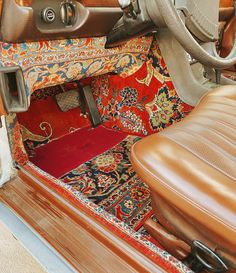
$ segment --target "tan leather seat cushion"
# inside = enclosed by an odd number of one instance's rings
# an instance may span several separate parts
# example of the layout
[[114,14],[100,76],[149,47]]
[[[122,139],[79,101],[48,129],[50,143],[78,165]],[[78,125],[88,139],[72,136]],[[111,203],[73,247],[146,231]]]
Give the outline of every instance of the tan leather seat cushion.
[[[131,157],[133,165],[137,172],[150,187],[156,193],[170,205],[197,224],[196,229],[203,229],[215,244],[216,249],[218,243],[232,253],[235,253],[236,247],[236,86],[226,86],[214,90],[213,92],[207,94],[191,114],[181,122],[172,126],[161,133],[150,136],[137,143],[133,148]],[[184,232],[184,226],[181,232]],[[196,238],[188,238],[192,240]]]

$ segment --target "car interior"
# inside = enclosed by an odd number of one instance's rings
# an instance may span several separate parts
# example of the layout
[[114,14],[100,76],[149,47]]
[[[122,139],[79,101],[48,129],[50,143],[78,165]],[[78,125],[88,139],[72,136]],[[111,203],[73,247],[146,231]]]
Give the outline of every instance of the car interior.
[[236,89],[236,2],[231,0],[22,0],[1,0],[0,5],[0,115],[4,117],[0,127],[6,128],[12,160],[14,175],[0,188],[0,200],[7,205],[78,272],[236,272]]

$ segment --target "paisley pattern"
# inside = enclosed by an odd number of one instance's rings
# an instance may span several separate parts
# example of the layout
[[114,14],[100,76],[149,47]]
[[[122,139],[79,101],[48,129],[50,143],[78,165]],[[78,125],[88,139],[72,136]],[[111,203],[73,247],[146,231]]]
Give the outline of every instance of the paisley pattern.
[[[192,107],[184,103],[179,97],[174,88],[159,49],[155,41],[148,59],[139,70],[130,76],[123,78],[119,75],[105,75],[91,78],[86,84],[91,84],[94,96],[102,119],[106,127],[126,132],[133,135],[144,136],[161,131],[174,123],[183,119],[192,109]],[[65,134],[89,124],[88,120],[80,116],[80,113],[67,113],[69,119],[71,120],[68,124],[69,128],[59,128],[61,113],[57,112],[54,101],[53,96],[65,90],[69,90],[78,86],[73,83],[68,83],[63,86],[50,87],[38,90],[32,94],[32,106],[29,111],[18,115],[20,122],[31,134],[31,139],[24,133],[24,138],[27,150],[31,154],[34,148],[40,145],[48,142],[48,140],[38,141],[38,137],[47,137],[40,128],[40,125],[43,121],[49,123],[53,129],[53,134],[50,140],[63,136]],[[49,110],[55,108],[55,114],[52,120],[45,119],[45,115]],[[34,115],[35,111],[42,114],[38,115]],[[34,111],[33,105],[38,107]],[[46,102],[49,102],[46,108]],[[75,121],[72,116],[76,117]],[[45,110],[42,109],[45,105]],[[67,117],[63,116],[64,120]]]
[[152,46],[148,61],[144,63],[142,67],[137,72],[130,76],[123,78],[119,75],[105,75],[93,78],[92,83],[93,94],[96,100],[99,111],[103,121],[108,128],[120,130],[132,134],[144,136],[161,131],[174,123],[183,119],[193,108],[182,101],[175,90],[167,70],[166,66],[156,42],[154,42]]
[[[152,37],[134,39],[121,47],[104,50],[105,38],[97,38],[79,39],[16,44],[0,43],[0,52],[1,56],[0,65],[5,66],[20,65],[23,71],[27,91],[29,96],[36,90],[41,90],[31,97],[34,101],[46,99],[56,94],[58,90],[41,89],[48,87],[88,77],[93,77],[93,91],[101,114],[106,126],[142,136],[162,130],[174,122],[180,120],[191,111],[191,107],[183,103],[174,89],[164,62],[156,43],[153,44],[152,51],[148,59],[147,57],[152,41]],[[23,144],[22,135],[26,141],[47,143],[52,131],[45,134],[35,134],[25,128],[20,126],[15,115],[11,114],[7,118],[9,137],[14,161],[22,165],[26,164],[25,168],[33,175],[39,177],[70,202],[75,202],[84,211],[96,219],[162,267],[167,272],[192,272],[187,267],[168,253],[156,246],[143,233],[137,232],[145,219],[150,216],[151,210],[149,189],[134,173],[129,160],[128,151],[133,143],[137,138],[131,136],[111,151],[101,155],[80,166],[63,177],[63,181],[52,177],[28,162],[28,157]],[[114,71],[120,75],[113,75],[97,76],[109,73]]]
[[89,200],[100,206],[110,213],[114,215],[119,219],[123,221],[137,230],[142,225],[144,220],[152,215],[150,196],[150,192],[146,184],[139,179],[133,169],[129,158],[131,147],[140,138],[132,136],[128,136],[125,140],[120,143],[110,150],[102,154],[83,164],[61,177],[62,181],[69,185],[75,190],[80,192],[87,196]]
[[149,103],[145,104],[145,108],[149,115],[149,122],[152,129],[155,130],[162,128],[164,129],[168,124],[171,120],[176,106],[172,101],[169,95],[169,93],[167,88],[166,86],[160,89],[159,88],[159,93],[155,95],[154,100]]
[[[107,152],[89,161],[63,177],[63,181],[52,177],[28,162],[28,158],[22,143],[22,137],[20,133],[20,126],[17,121],[15,115],[8,115],[8,122],[9,136],[14,160],[21,164],[26,164],[25,168],[34,175],[41,178],[44,182],[51,186],[62,196],[78,206],[87,213],[95,218],[162,267],[167,272],[191,272],[185,265],[151,242],[147,235],[134,231],[141,230],[140,226],[145,219],[150,216],[151,210],[149,198],[150,193],[146,186],[134,173],[129,161],[128,150],[136,138],[131,136],[120,145],[116,146],[111,153]],[[162,130],[174,122],[182,119],[192,108],[181,101],[171,82],[164,62],[156,44],[154,44],[148,61],[143,64],[146,56],[136,52],[133,57],[137,63],[128,63],[124,51],[125,59],[119,57],[123,54],[114,53],[116,60],[122,66],[120,71],[117,66],[115,71],[122,72],[122,75],[110,75],[93,77],[93,92],[98,104],[99,110],[107,127],[123,130],[138,135],[145,135]],[[21,55],[12,45],[7,49],[7,44],[4,50],[5,60],[4,65],[11,65],[16,60],[27,60],[22,67],[25,75],[29,76],[26,83],[29,93],[38,88],[57,84],[75,79],[92,75],[102,74],[110,71],[114,71],[115,63],[111,63],[112,56],[105,56],[106,64],[101,70],[96,70],[96,66],[90,66],[88,59],[84,61],[81,68],[73,57],[75,53],[71,49],[71,60],[61,52],[51,48],[53,41],[47,48],[47,42],[43,42],[42,47],[49,53],[41,56],[37,53],[38,49],[23,47]],[[47,89],[34,96],[35,100],[51,97],[51,93]],[[33,136],[29,132],[24,135],[30,139],[35,137],[41,139],[39,135]],[[68,62],[58,64],[58,60],[62,59],[67,58]],[[29,58],[24,54],[29,49]],[[95,67],[90,71],[88,67]],[[61,68],[62,75],[58,72]],[[77,74],[78,68],[81,74]],[[10,58],[7,56],[8,49]],[[78,50],[79,46],[73,50]],[[142,66],[141,70],[136,70]],[[36,64],[37,57],[39,62]]]
[[139,69],[147,57],[152,41],[152,37],[137,38],[119,47],[111,49],[105,49],[106,37],[90,38],[72,39],[35,42],[13,44],[0,42],[0,53],[1,57],[0,62],[0,66],[10,66],[19,65],[22,69],[25,80],[26,88],[29,96],[35,90],[64,83],[69,82],[83,78],[114,72],[127,76],[132,74]]
[[73,90],[78,89],[78,85],[75,83],[68,83],[65,85],[48,87],[43,89],[37,90],[32,94],[31,99],[31,104],[28,111],[23,113],[18,113],[17,116],[19,122],[21,126],[21,132],[25,147],[27,151],[28,155],[33,156],[35,153],[35,148],[39,147],[52,141],[62,137],[73,132],[82,128],[91,126],[90,122],[86,115],[82,115],[81,110],[79,107],[66,112],[62,112],[57,103],[55,97],[57,94]]
[[[42,131],[45,135],[39,135],[32,132],[22,125],[20,125],[20,129],[23,143],[26,151],[29,156],[29,157],[33,157],[35,154],[35,148],[39,147],[42,145],[49,143],[51,136],[52,138],[53,130],[50,124],[46,122],[42,122],[39,126]],[[49,129],[49,133],[48,131]]]

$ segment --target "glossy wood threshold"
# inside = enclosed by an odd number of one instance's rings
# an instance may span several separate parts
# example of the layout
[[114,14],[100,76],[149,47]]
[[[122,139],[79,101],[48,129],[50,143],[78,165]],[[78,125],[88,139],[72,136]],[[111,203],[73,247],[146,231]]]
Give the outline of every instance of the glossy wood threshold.
[[41,182],[34,177],[30,177],[30,174],[20,172],[18,177],[7,183],[0,191],[0,197],[4,203],[26,222],[43,238],[70,264],[79,272],[117,272],[164,272],[162,269],[137,250],[96,221],[74,205],[70,204]]

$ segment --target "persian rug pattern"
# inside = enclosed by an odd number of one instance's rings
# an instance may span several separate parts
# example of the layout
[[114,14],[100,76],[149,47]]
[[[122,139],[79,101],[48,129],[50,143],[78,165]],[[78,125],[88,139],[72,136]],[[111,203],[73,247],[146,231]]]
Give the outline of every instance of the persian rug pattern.
[[167,272],[176,273],[194,273],[182,263],[167,252],[151,242],[147,236],[140,232],[134,231],[132,227],[121,221],[114,216],[92,202],[83,194],[61,180],[55,178],[46,173],[40,169],[30,162],[24,167],[32,174],[40,177],[45,184],[51,187],[59,194],[64,198],[68,200],[73,204],[75,204],[88,214],[92,216],[107,227],[133,246],[160,266]]
[[141,138],[133,136],[128,136],[128,137],[111,149],[99,155],[66,174],[61,177],[61,180],[65,183],[73,187],[74,190],[78,191],[87,196],[89,200],[100,206],[108,212],[116,216],[120,220],[137,230],[141,227],[144,221],[153,214],[151,209],[150,192],[148,187],[136,174],[132,166],[129,158],[131,146]]
[[103,121],[107,127],[125,132],[129,134],[133,134],[143,136],[159,132],[176,122],[181,120],[194,108],[183,102],[180,98],[175,89],[168,72],[166,65],[156,42],[154,42],[149,55],[149,60],[135,73],[125,78],[120,75],[106,75],[94,77],[92,81],[92,87],[94,96],[96,100],[99,111]]
[[[120,75],[106,75],[84,79],[80,82],[84,85],[91,85],[93,92],[100,114],[105,126],[108,128],[121,131],[131,135],[145,136],[151,134],[159,132],[176,122],[182,120],[193,108],[182,101],[175,90],[164,61],[160,51],[156,42],[154,42],[151,49],[148,59],[139,70],[130,76],[123,73]],[[71,110],[66,113],[61,113],[56,105],[53,97],[57,94],[69,90],[78,88],[76,83],[71,82],[61,86],[50,87],[38,90],[33,93],[31,99],[31,106],[28,112],[17,115],[25,147],[29,155],[34,156],[34,149],[51,141],[61,137],[76,130],[90,125],[88,118],[82,116],[79,108]],[[18,158],[17,154],[13,158]],[[39,114],[35,115],[36,111]]]
[[105,49],[106,36],[96,38],[85,38],[45,41],[21,43],[6,43],[0,42],[0,55],[1,53],[0,65],[4,67],[17,65],[21,67],[25,81],[26,89],[28,96],[36,90],[44,88],[49,86],[53,86],[80,79],[99,75],[111,72],[115,72],[121,74],[129,75],[138,70],[146,59],[152,42],[153,37],[143,37],[131,40],[122,46],[111,49]]
[[29,155],[33,156],[35,152],[35,148],[39,147],[73,132],[82,128],[89,127],[91,126],[89,119],[81,113],[81,109],[78,107],[66,112],[62,112],[56,103],[55,96],[61,93],[69,91],[78,89],[77,84],[73,83],[68,83],[67,85],[50,87],[44,89],[38,90],[33,93],[31,97],[31,104],[29,109],[27,112],[19,113],[17,115],[18,122],[20,123],[22,138],[26,149]]

